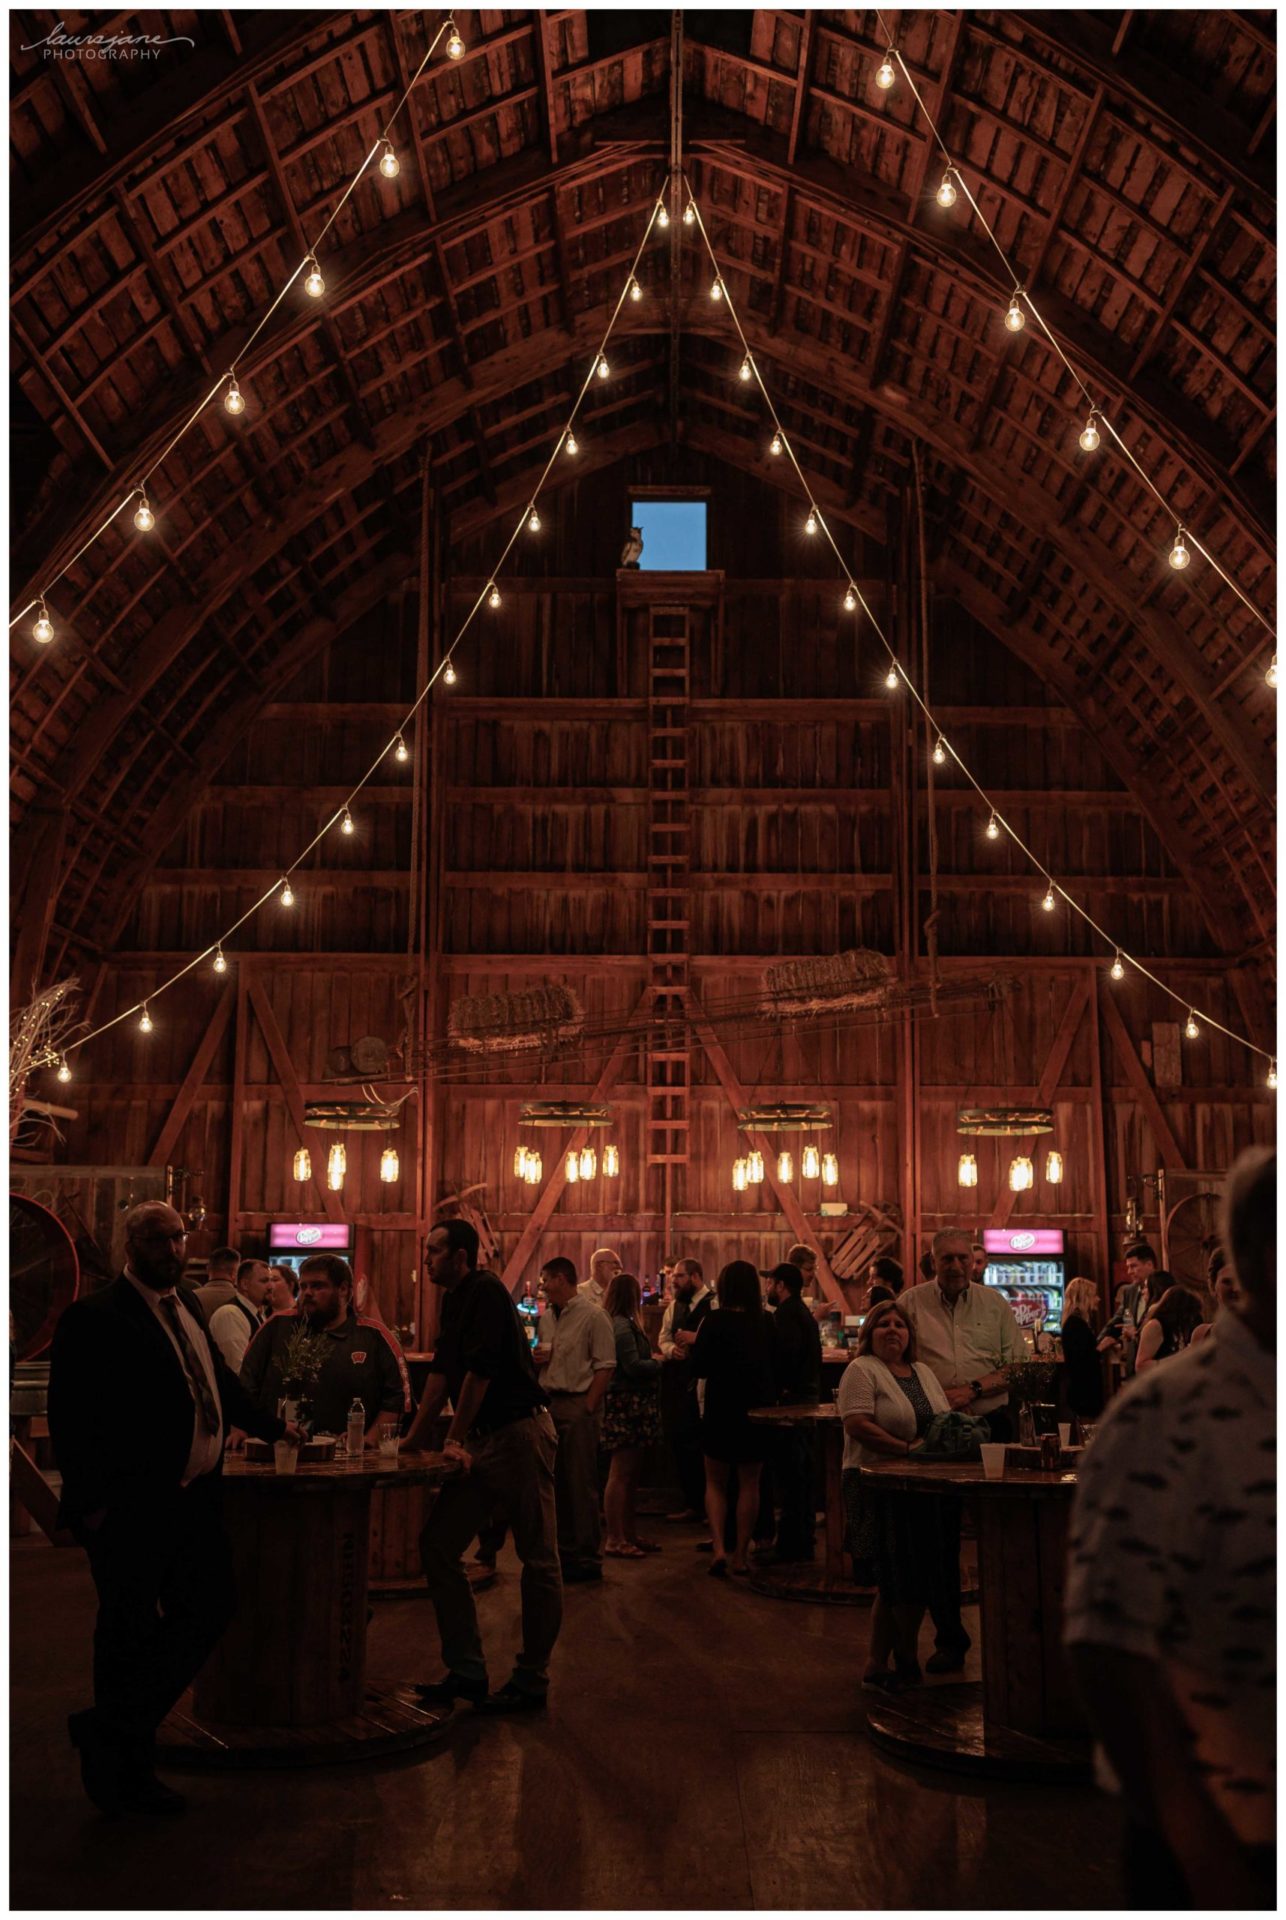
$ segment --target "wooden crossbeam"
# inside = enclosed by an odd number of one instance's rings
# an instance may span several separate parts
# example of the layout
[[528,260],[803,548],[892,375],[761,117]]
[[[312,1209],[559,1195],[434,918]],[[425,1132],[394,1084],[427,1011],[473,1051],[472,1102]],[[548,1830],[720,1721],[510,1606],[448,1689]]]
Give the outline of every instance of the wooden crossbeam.
[[[1034,1105],[1050,1107],[1064,1074],[1074,1041],[1083,1021],[1092,988],[1092,981],[1086,977],[1078,985],[1068,1003],[1038,1081]],[[1006,1183],[998,1195],[989,1223],[991,1227],[1002,1229],[1008,1224],[1016,1198]],[[1031,1155],[1036,1143],[1034,1135],[1014,1142],[1014,1153]]]
[[[341,1224],[345,1217],[339,1197],[326,1185],[321,1169],[322,1155],[318,1149],[319,1133],[306,1127],[303,1099],[298,1078],[270,1003],[260,980],[252,974],[247,983],[248,998],[257,1017],[275,1070],[281,1085],[300,1146],[310,1149],[311,1181],[329,1221]],[[228,1221],[230,1231],[234,1222]]]
[[1167,1170],[1187,1170],[1186,1158],[1163,1112],[1155,1090],[1143,1064],[1136,1051],[1110,991],[1104,990],[1099,993],[1100,1015],[1121,1065],[1150,1125],[1157,1150]]
[[158,1133],[148,1157],[147,1165],[162,1166],[168,1164],[226,1033],[236,997],[234,984],[230,981],[226,985],[169,1112]]

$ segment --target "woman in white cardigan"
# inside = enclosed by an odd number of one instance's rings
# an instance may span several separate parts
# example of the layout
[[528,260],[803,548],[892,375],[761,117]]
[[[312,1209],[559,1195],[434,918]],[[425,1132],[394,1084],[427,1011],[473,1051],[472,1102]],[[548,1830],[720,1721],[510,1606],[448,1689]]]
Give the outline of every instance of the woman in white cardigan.
[[897,1301],[889,1299],[872,1310],[862,1327],[857,1356],[846,1369],[836,1398],[845,1433],[842,1475],[849,1543],[859,1580],[865,1575],[878,1586],[863,1686],[891,1692],[919,1682],[918,1633],[924,1613],[945,1578],[949,1536],[944,1534],[941,1500],[937,1496],[876,1491],[861,1480],[858,1468],[873,1461],[910,1454],[935,1416],[950,1410],[945,1391],[927,1364],[915,1362],[914,1334]]

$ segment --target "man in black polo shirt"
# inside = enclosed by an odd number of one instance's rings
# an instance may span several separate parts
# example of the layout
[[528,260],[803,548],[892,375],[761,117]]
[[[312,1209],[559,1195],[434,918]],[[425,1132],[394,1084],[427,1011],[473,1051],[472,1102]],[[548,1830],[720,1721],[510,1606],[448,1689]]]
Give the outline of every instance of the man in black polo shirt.
[[343,1435],[353,1399],[361,1399],[365,1413],[368,1446],[374,1446],[382,1430],[396,1431],[411,1405],[409,1379],[402,1353],[379,1322],[357,1315],[352,1308],[353,1278],[347,1262],[334,1254],[317,1254],[301,1263],[297,1313],[276,1313],[251,1340],[241,1367],[240,1382],[263,1412],[273,1413],[282,1394],[281,1355],[304,1315],[312,1332],[325,1341],[327,1352],[320,1374],[308,1394],[313,1431]]
[[[821,1339],[817,1322],[802,1299],[803,1276],[796,1263],[780,1263],[768,1275],[767,1299],[774,1309],[769,1325],[772,1338],[774,1376],[778,1401],[783,1404],[815,1404],[821,1399],[822,1379]],[[814,1429],[787,1427],[773,1432],[770,1454],[773,1482],[781,1504],[773,1553],[759,1557],[777,1562],[811,1561],[814,1549]]]
[[[562,1621],[562,1592],[555,1506],[556,1433],[513,1300],[496,1275],[477,1268],[478,1235],[468,1222],[454,1220],[435,1226],[426,1244],[429,1279],[444,1292],[437,1343],[423,1398],[404,1445],[417,1447],[448,1395],[454,1408],[443,1451],[459,1460],[463,1474],[443,1487],[420,1537],[421,1558],[440,1633],[446,1676],[417,1690],[427,1701],[444,1705],[461,1698],[500,1712],[543,1707],[548,1689],[548,1661]],[[460,1556],[493,1517],[507,1520],[521,1564],[522,1645],[508,1684],[490,1697],[474,1599]]]

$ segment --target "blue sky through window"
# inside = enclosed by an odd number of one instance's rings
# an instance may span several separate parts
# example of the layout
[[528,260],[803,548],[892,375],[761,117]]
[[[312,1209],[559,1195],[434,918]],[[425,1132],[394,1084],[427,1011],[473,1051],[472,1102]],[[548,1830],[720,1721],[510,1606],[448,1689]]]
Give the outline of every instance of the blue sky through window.
[[642,570],[686,571],[706,569],[706,502],[687,500],[677,501],[645,500],[631,503],[631,524],[642,529],[644,548],[640,563]]

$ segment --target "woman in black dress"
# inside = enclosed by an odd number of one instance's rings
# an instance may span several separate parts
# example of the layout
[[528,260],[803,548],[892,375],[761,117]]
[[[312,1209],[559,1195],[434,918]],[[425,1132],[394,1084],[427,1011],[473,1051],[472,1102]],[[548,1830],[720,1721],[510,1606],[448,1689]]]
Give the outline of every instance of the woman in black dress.
[[[717,1553],[708,1571],[716,1577],[749,1573],[749,1550],[759,1502],[760,1471],[767,1448],[767,1429],[749,1421],[749,1409],[774,1405],[775,1393],[770,1336],[756,1269],[746,1261],[731,1261],[719,1274],[716,1289],[718,1309],[705,1317],[692,1350],[692,1370],[703,1387],[701,1438],[705,1462],[707,1513]],[[723,1553],[731,1469],[737,1467],[736,1544],[731,1566]]]

